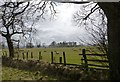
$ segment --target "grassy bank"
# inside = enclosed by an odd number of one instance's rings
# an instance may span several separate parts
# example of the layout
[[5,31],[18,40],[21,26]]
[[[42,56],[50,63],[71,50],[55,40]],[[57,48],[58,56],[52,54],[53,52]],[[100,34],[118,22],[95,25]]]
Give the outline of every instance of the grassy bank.
[[2,72],[3,70],[3,74],[2,76],[3,80],[104,80],[108,79],[108,71],[106,70],[94,70],[92,69],[88,71],[85,71],[82,67],[78,68],[72,68],[68,66],[60,65],[50,64],[46,62],[40,61],[33,61],[29,60],[31,61],[14,60],[10,58],[3,57],[3,68]]
[[47,76],[43,74],[39,71],[37,71],[35,72],[36,71],[32,72],[30,71],[20,70],[16,68],[9,67],[3,66],[2,69],[2,80],[55,80],[55,78]]

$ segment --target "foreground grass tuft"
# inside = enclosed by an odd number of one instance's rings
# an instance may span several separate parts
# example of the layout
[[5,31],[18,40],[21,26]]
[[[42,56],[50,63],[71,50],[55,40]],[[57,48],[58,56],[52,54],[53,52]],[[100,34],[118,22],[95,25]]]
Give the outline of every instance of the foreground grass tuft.
[[33,72],[29,71],[21,70],[15,68],[7,67],[3,66],[2,69],[2,80],[55,80],[55,78],[49,77],[45,75],[44,75],[39,71]]
[[[74,68],[74,67],[72,68],[69,66],[60,65],[47,63],[48,62],[38,61],[34,61],[30,60],[26,61],[18,60],[14,60],[10,58],[2,57],[3,59],[2,58],[3,67],[3,80],[8,80],[6,79],[11,80],[54,80],[52,79],[57,80],[107,80],[108,78],[108,73],[107,75],[108,71],[106,70],[107,71],[101,70],[91,70],[85,71],[82,67],[78,68]],[[4,69],[4,67],[8,66],[6,67],[8,68],[9,67],[13,67],[9,69]],[[50,77],[54,77],[55,78],[50,78]],[[4,77],[8,77],[7,79]],[[18,77],[20,78],[17,78]]]

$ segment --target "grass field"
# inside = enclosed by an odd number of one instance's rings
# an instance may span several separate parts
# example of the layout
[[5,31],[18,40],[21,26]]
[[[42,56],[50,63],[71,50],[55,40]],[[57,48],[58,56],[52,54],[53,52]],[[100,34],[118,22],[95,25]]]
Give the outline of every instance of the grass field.
[[[59,57],[62,57],[63,59],[62,55],[63,57],[63,52],[67,53],[66,54],[66,62],[70,64],[81,64],[81,58],[83,57],[78,54],[82,54],[82,49],[86,49],[87,50],[86,53],[92,53],[90,52],[89,52],[89,48],[87,47],[65,47],[63,48],[29,48],[25,49],[27,48],[20,49],[21,51],[20,53],[19,51],[20,59],[22,59],[22,53],[23,51],[26,52],[28,51],[28,54],[29,58],[27,59],[32,60],[38,60],[39,58],[39,52],[41,52],[42,58],[42,60],[47,62],[51,62],[51,52],[55,53],[54,54],[54,60],[57,64],[59,61]],[[104,59],[100,57],[96,57],[90,56],[92,57],[87,57],[90,58],[95,59],[93,58],[98,59]],[[31,59],[31,52],[33,53],[33,57],[35,57]],[[8,50],[6,49],[1,50],[4,51],[2,52],[7,51],[8,53]],[[101,53],[97,51],[97,50],[95,51],[99,53]],[[95,50],[94,46],[92,49],[94,49]],[[25,53],[25,57],[26,59],[26,55]],[[17,56],[17,54],[14,55]],[[60,54],[57,54],[58,53]]]
[[[81,58],[83,57],[78,54],[82,54],[82,49],[86,49],[87,50],[86,53],[90,53],[88,47],[68,47],[66,48],[26,48],[28,49],[24,48],[20,49],[21,51],[19,52],[20,58],[21,60],[22,58],[22,54],[23,52],[27,52],[28,50],[29,58],[27,59],[32,60],[38,60],[39,58],[39,52],[41,52],[42,58],[43,61],[47,62],[51,62],[51,52],[55,53],[54,54],[54,60],[56,63],[59,62],[59,57],[63,57],[63,52],[67,53],[66,54],[66,62],[70,64],[81,64]],[[39,72],[32,72],[23,70],[19,70],[14,68],[8,67],[3,66],[2,71],[2,79],[5,80],[21,80],[19,79],[24,80],[40,80],[42,78],[44,80],[52,80],[57,78],[51,78],[53,77],[46,76]],[[96,59],[104,59],[100,57],[96,57],[92,56],[87,58]],[[8,57],[8,49],[2,49],[1,56],[3,51],[4,53],[6,50],[7,54]],[[35,57],[31,59],[31,52],[33,53],[33,57]],[[90,63],[101,64],[101,63],[94,62],[90,62]],[[25,60],[26,58],[26,53],[25,55]],[[95,51],[99,53],[101,52]],[[17,54],[14,55],[17,56]],[[63,63],[63,58],[62,61]],[[5,53],[4,54],[5,56]],[[60,54],[57,54],[58,53]],[[16,60],[16,57],[15,58]]]
[[57,80],[55,78],[48,76],[47,76],[43,74],[39,71],[34,72],[22,70],[17,69],[9,67],[7,67],[3,66],[2,71],[2,80]]
[[[54,54],[54,58],[55,62],[59,62],[59,57],[62,57],[63,52],[67,53],[66,54],[66,59],[67,63],[80,64],[80,59],[82,58],[78,55],[82,53],[81,50],[82,52],[82,48],[78,47],[76,48],[35,48],[27,49],[29,48],[25,49],[22,49],[20,50],[29,51],[28,53],[29,55],[29,59],[31,59],[30,56],[31,56],[31,52],[33,52],[33,56],[34,56],[33,60],[38,60],[39,58],[39,52],[41,52],[42,57],[42,61],[43,60],[47,62],[51,62],[51,52],[55,53]],[[20,54],[20,58],[22,59],[22,52],[18,53]],[[4,49],[3,50],[3,51],[7,51],[8,53],[8,50]],[[56,52],[58,53],[60,54],[56,54]],[[26,56],[25,57],[26,59]]]

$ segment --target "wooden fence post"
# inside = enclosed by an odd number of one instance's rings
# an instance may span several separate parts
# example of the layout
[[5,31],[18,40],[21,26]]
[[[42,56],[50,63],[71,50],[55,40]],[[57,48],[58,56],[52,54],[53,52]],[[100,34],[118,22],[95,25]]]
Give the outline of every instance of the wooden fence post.
[[41,52],[40,50],[39,55],[39,60],[41,60],[42,59]]
[[19,52],[17,55],[17,61],[19,58]]
[[85,48],[84,50],[83,48],[82,52],[85,63],[85,70],[88,71],[88,64],[86,54]]
[[28,51],[26,54],[26,58],[28,61]]
[[31,52],[31,60],[33,57],[33,52]]
[[60,64],[62,64],[62,57],[60,57],[59,60]]
[[51,52],[51,64],[53,64],[54,63],[53,52]]
[[23,59],[25,59],[24,54],[25,53],[22,53]]
[[63,52],[63,53],[64,65],[66,65],[66,59],[65,52]]

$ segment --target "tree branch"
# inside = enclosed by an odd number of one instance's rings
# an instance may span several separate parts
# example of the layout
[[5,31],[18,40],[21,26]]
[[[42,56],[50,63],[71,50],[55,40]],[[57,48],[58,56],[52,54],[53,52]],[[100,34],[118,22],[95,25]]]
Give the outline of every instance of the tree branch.
[[12,32],[14,33],[10,34],[10,36],[14,35],[15,34],[23,34],[23,32]]
[[[98,6],[98,4],[95,5],[94,7],[91,9],[91,12],[85,17],[84,20],[87,20],[87,18],[98,9],[101,7],[97,7]],[[97,7],[97,8],[96,7]]]
[[0,31],[0,34],[4,37],[6,37],[6,34],[3,33],[3,31]]
[[30,3],[29,1],[25,8],[21,11],[17,13],[14,13],[15,17],[16,16],[24,12],[28,7]]

